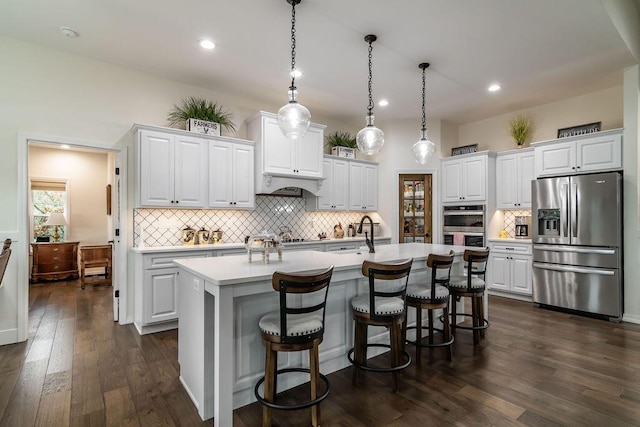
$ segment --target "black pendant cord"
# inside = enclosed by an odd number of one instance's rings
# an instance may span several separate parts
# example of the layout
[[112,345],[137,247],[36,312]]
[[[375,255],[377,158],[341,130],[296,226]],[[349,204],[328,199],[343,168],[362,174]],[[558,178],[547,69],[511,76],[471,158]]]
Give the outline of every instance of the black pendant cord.
[[426,132],[427,128],[426,121],[426,76],[425,78],[426,72],[426,68],[428,68],[430,64],[428,63],[422,63],[418,65],[422,70],[422,129],[421,127],[422,135],[422,139],[426,139]]
[[296,47],[295,28],[296,19],[295,10],[295,6],[299,1],[291,1],[292,8],[291,29],[291,77],[292,77],[290,89],[292,91],[296,89],[295,84],[295,66],[296,62],[295,51]]
[[368,111],[367,115],[372,116],[374,107],[372,95],[372,43],[378,39],[375,35],[367,35],[364,40],[369,43],[368,54],[368,74],[369,72],[368,79]]

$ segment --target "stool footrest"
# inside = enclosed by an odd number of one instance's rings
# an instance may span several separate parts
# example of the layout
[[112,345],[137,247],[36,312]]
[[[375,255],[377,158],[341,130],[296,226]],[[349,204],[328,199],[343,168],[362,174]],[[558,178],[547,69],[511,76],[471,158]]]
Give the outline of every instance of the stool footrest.
[[[482,319],[483,323],[482,325],[475,327],[477,326],[459,326],[454,323],[454,319],[452,317],[451,322],[451,328],[463,329],[468,330],[480,330],[487,329],[490,325],[489,321],[486,319]],[[456,313],[456,316],[465,316],[470,317],[473,315],[469,313]],[[438,317],[442,321],[443,317],[442,315]],[[453,317],[452,313],[450,316]]]
[[[260,385],[264,383],[265,377],[263,376],[256,384],[254,391],[255,396],[259,403],[270,408],[280,410],[296,410],[308,408],[318,404],[322,401],[329,395],[330,387],[327,377],[321,373],[319,373],[319,378],[325,385],[325,391],[317,398],[313,400],[296,404],[287,405],[283,405],[267,401],[260,395],[259,390]],[[286,369],[277,370],[276,375],[293,372],[297,372],[310,373],[310,369],[306,368],[284,368]]]
[[[361,369],[372,372],[394,372],[402,370],[406,368],[410,365],[412,360],[410,354],[404,349],[400,351],[402,355],[404,355],[406,359],[406,362],[398,366],[385,368],[371,367],[357,363],[353,358],[354,348],[351,348],[348,353],[347,357],[351,364]],[[391,345],[387,344],[367,344],[366,346],[367,348],[372,347],[384,348],[391,349]]]
[[[413,341],[411,340],[405,340],[406,343],[409,343],[414,345],[418,345],[422,347],[443,347],[451,345],[455,339],[452,334],[450,341],[444,342],[434,343],[432,344],[428,343],[418,342],[418,340]],[[438,332],[444,334],[443,329],[439,328],[432,328],[433,330]],[[413,329],[417,329],[417,326],[408,326],[406,330]],[[423,329],[428,329],[427,327],[423,327]]]

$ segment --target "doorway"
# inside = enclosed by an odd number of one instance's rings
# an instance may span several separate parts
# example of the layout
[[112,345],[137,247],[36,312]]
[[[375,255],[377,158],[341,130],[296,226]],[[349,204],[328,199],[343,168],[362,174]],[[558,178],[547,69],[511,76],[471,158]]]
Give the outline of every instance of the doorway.
[[[18,138],[18,163],[19,167],[18,186],[18,217],[23,219],[18,222],[17,242],[20,247],[17,263],[18,298],[16,304],[17,323],[16,339],[8,342],[18,342],[26,340],[29,324],[28,320],[29,280],[31,270],[29,253],[30,244],[33,240],[32,223],[33,219],[30,214],[30,178],[32,174],[30,167],[30,147],[45,147],[60,150],[62,145],[69,145],[69,152],[87,152],[100,153],[108,158],[106,166],[98,171],[104,176],[104,182],[111,184],[112,215],[107,217],[106,208],[108,187],[106,185],[92,189],[103,201],[101,205],[104,228],[101,237],[88,233],[88,237],[82,237],[87,231],[86,214],[83,219],[83,209],[75,209],[73,201],[69,204],[70,222],[66,231],[68,238],[90,243],[99,238],[104,243],[114,239],[113,252],[112,299],[113,303],[114,319],[123,324],[127,322],[126,309],[126,300],[119,304],[119,296],[120,292],[126,295],[126,233],[124,229],[127,221],[121,220],[121,213],[126,211],[126,188],[125,184],[127,147],[114,146],[88,141],[19,133]],[[72,182],[68,192],[75,194],[80,186]],[[74,222],[74,212],[81,217],[78,222]],[[113,173],[117,170],[121,171],[118,177]]]
[[433,238],[432,179],[432,174],[399,174],[399,203],[398,207],[399,217],[399,243],[433,243]]

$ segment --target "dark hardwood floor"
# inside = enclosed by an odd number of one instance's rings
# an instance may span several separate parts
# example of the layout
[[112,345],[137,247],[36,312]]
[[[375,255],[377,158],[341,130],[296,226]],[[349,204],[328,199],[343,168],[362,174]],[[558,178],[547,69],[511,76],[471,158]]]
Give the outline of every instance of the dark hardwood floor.
[[[329,375],[332,391],[321,407],[324,426],[509,425],[553,426],[611,426],[640,425],[640,325],[619,324],[536,308],[527,303],[493,297],[489,300],[491,325],[481,346],[473,349],[470,334],[460,330],[454,346],[454,361],[447,362],[444,350],[424,351],[422,365],[414,363],[400,376],[400,392],[392,394],[388,375],[363,374],[357,387],[351,386],[351,368]],[[113,322],[110,287],[88,287],[83,292],[76,280],[31,286],[29,341],[0,347],[0,426],[187,426],[212,425],[212,421],[202,422],[178,379],[176,330],[140,337],[132,325],[120,326]],[[262,408],[254,403],[234,412],[235,426],[260,426]],[[282,426],[310,425],[310,410],[291,412],[275,412],[274,424]],[[304,393],[302,388],[285,394],[284,398]]]

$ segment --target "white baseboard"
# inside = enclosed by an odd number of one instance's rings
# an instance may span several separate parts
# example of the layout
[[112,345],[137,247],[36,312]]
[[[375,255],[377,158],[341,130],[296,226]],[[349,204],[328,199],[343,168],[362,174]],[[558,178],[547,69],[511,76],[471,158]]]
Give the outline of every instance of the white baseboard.
[[623,314],[622,321],[636,324],[640,324],[640,315]]
[[17,328],[11,328],[13,329],[8,329],[0,331],[0,345],[4,345],[17,343],[18,341],[18,333]]

